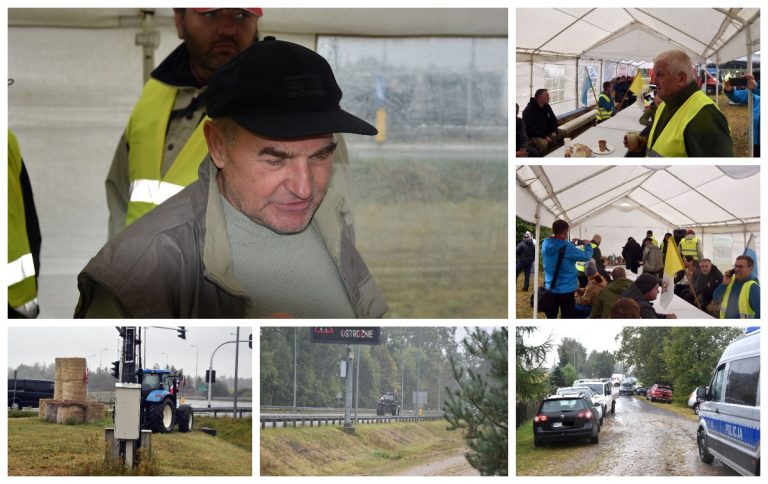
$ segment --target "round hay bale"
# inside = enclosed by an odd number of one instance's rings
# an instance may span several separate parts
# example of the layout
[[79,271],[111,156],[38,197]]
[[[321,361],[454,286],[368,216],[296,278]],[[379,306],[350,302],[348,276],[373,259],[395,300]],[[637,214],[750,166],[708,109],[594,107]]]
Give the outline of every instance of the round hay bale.
[[88,423],[98,421],[104,419],[105,407],[104,403],[96,402],[88,402],[85,413],[85,422]]
[[65,403],[60,404],[57,413],[56,422],[60,424],[71,424],[84,423],[85,413],[83,406],[79,404],[69,404]]
[[38,408],[39,414],[39,418],[44,419],[45,419],[47,403],[54,399],[40,399],[39,402]]
[[45,409],[45,420],[51,422],[57,422],[57,415],[60,402],[55,400],[50,400],[46,402]]
[[87,386],[80,380],[76,381],[64,381],[62,385],[62,399],[66,401],[87,401]]

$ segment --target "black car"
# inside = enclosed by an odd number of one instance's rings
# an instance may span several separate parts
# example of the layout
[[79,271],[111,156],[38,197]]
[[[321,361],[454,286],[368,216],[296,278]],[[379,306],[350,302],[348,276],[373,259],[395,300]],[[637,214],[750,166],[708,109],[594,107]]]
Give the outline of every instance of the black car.
[[10,379],[8,382],[8,407],[14,410],[17,410],[26,407],[38,408],[39,400],[43,398],[47,398],[52,399],[54,395],[54,381],[46,380],[16,379],[17,380]]
[[646,395],[648,388],[646,387],[639,387],[635,389],[635,394],[640,395]]
[[598,412],[594,408],[589,398],[584,395],[552,395],[543,400],[535,417],[533,423],[534,442],[535,446],[540,446],[547,442],[573,439],[588,438],[593,445],[599,442],[598,434],[600,429]]

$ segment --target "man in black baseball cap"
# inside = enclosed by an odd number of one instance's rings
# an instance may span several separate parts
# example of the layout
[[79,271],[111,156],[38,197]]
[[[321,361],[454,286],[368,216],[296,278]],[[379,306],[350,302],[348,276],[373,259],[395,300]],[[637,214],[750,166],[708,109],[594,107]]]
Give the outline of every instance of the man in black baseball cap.
[[93,258],[78,277],[80,296],[76,317],[246,317],[371,318],[383,316],[388,306],[351,239],[342,212],[343,198],[328,188],[336,145],[333,133],[377,134],[373,126],[340,108],[341,91],[327,62],[320,55],[302,46],[269,37],[253,45],[213,75],[209,83],[206,110],[211,119],[203,127],[209,155],[200,167],[198,180],[120,233]]

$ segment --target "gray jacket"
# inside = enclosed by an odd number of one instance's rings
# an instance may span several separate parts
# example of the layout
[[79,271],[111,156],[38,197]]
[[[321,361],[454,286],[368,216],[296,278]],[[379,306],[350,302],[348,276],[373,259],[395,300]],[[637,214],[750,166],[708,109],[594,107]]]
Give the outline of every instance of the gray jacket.
[[[207,156],[198,172],[199,179],[121,232],[104,246],[77,277],[80,296],[74,317],[216,318],[254,317],[249,297],[233,276],[233,265],[223,211],[216,181],[216,168]],[[379,318],[389,309],[383,296],[350,238],[342,213],[343,197],[329,190],[312,220],[339,271],[357,318]]]

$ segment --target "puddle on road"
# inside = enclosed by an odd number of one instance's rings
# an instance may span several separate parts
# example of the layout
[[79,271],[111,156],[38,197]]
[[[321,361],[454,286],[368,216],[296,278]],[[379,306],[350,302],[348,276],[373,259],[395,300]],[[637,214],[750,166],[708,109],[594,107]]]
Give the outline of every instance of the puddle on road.
[[600,442],[596,445],[576,443],[560,443],[545,447],[535,474],[540,475],[606,475],[639,476],[653,475],[660,476],[725,476],[738,474],[717,461],[712,466],[699,461],[696,439],[696,423],[657,407],[630,397],[622,397],[617,402],[615,415],[606,416],[600,435]]

